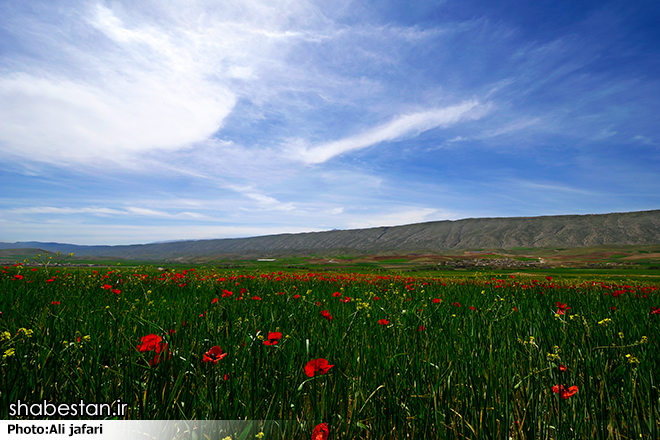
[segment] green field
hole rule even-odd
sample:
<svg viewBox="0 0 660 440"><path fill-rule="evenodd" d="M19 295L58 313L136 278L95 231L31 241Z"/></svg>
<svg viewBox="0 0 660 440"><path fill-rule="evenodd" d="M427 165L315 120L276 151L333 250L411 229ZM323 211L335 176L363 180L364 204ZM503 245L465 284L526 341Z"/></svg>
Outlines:
<svg viewBox="0 0 660 440"><path fill-rule="evenodd" d="M314 426L327 422L331 439L436 438L592 439L657 438L659 426L660 334L660 291L657 276L568 272L560 268L545 272L505 273L482 271L412 274L387 271L356 273L276 269L280 261L250 268L195 267L181 268L127 267L95 268L7 265L0 272L0 346L2 377L0 414L3 419L49 418L42 415L16 415L10 406L19 400L30 403L107 402L126 419L284 420L262 438L310 438ZM333 367L309 370L316 359L325 359ZM87 414L83 419L114 418ZM237 431L231 439L245 438Z"/></svg>

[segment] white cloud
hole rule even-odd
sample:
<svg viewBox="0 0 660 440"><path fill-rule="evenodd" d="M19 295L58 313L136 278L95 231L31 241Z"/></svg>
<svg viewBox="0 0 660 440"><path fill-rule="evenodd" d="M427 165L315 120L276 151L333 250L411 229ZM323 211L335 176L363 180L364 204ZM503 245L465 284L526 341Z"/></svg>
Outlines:
<svg viewBox="0 0 660 440"><path fill-rule="evenodd" d="M596 134L591 137L592 142L593 141L598 141L606 139L616 135L617 133L618 132L606 129L602 129Z"/></svg>
<svg viewBox="0 0 660 440"><path fill-rule="evenodd" d="M85 214L104 217L111 216L137 216L174 219L178 218L197 219L204 219L209 217L199 213L186 211L175 213L170 213L163 211L137 207L130 207L123 209L88 207L77 208L69 207L62 207L42 206L41 207L17 208L5 211L10 214L21 215L40 214L69 216L74 215Z"/></svg>
<svg viewBox="0 0 660 440"><path fill-rule="evenodd" d="M408 137L414 137L425 131L440 127L445 127L469 120L479 119L486 115L492 108L491 103L481 104L477 101L473 100L453 106L423 111L400 116L389 122L371 129L361 134L336 141L311 147L307 147L303 145L292 145L288 148L293 157L309 164L315 164L324 162L336 156L352 151L370 147L382 142L393 141Z"/></svg>
<svg viewBox="0 0 660 440"><path fill-rule="evenodd" d="M217 10L203 2L161 3L122 6L116 2L109 7L98 4L65 16L64 20L80 19L67 28L81 34L69 34L43 20L20 36L28 44L47 47L48 57L21 60L20 69L6 70L0 77L0 152L32 160L51 163L97 165L113 161L113 166L122 166L146 152L172 152L208 139L223 126L226 117L232 112L241 93L251 90L243 84L266 78L263 69L282 68L281 62L290 42L315 37L308 32L290 32L286 27L290 19L309 15L309 5L288 2L275 4L259 1L218 4Z"/></svg>
<svg viewBox="0 0 660 440"><path fill-rule="evenodd" d="M126 153L134 153L156 148L163 149L178 148L191 142L202 140L217 130L233 105L233 100L227 92L208 93L173 90L166 84L151 80L145 75L135 75L136 83L117 83L114 89L101 89L65 80L45 79L23 74L0 79L0 99L7 103L0 112L3 123L0 129L0 144L15 154L19 153L32 159L51 162L87 162L94 158L126 158Z"/></svg>
<svg viewBox="0 0 660 440"><path fill-rule="evenodd" d="M534 118L522 117L507 124L502 127L486 133L479 137L482 139L489 138L523 130L538 124L542 120L539 118Z"/></svg>
<svg viewBox="0 0 660 440"><path fill-rule="evenodd" d="M248 218L243 213L234 218L205 216L193 225L182 229L181 221L186 219L186 212L171 214L153 209L132 207L124 209L111 210L104 208L61 208L45 207L0 211L0 231L11 231L11 235L0 234L0 241L34 240L39 241L54 241L78 244L128 244L177 239L204 239L257 236L286 233L298 233L338 229L351 229L401 225L429 221L458 218L456 213L420 206L390 206L385 210L369 208L361 209L339 207L320 201L301 210L296 216L284 219L278 216L267 222L269 213L256 213ZM122 216L122 224L116 224L108 218L107 213ZM160 223L145 223L144 217L163 219ZM51 214L45 221L40 214Z"/></svg>
<svg viewBox="0 0 660 440"><path fill-rule="evenodd" d="M69 219L60 222L51 221L46 224L41 221L26 220L20 222L0 219L0 223L5 231L12 231L11 237L0 233L0 241L12 242L29 240L40 241L52 241L84 245L98 245L141 244L172 239L181 240L196 240L221 238L237 238L288 233L313 232L309 228L299 227L275 226L223 225L219 226L207 225L199 225L183 228L179 225L158 225L120 224L107 223L103 224L87 224ZM12 237L30 237L25 239Z"/></svg>
<svg viewBox="0 0 660 440"><path fill-rule="evenodd" d="M290 211L295 209L295 205L292 203L283 203L272 197L266 195L251 188L231 187L253 201L257 202L257 206L242 207L241 209L248 211L259 210Z"/></svg>
<svg viewBox="0 0 660 440"><path fill-rule="evenodd" d="M271 157L283 155L273 147L281 141L267 136L261 145L240 145L241 139L219 141L211 137L223 127L230 113L251 123L263 116L264 106L277 105L283 122L298 119L303 108L317 113L320 98L324 105L356 105L356 99L370 99L371 110L378 107L392 109L411 103L372 102L383 86L378 79L363 75L356 76L317 61L327 53L341 52L345 63L360 64L360 60L379 64L368 54L386 55L382 48L423 41L457 31L454 27L426 29L363 25L347 26L338 24L331 18L346 5L325 6L303 1L271 1L167 2L145 0L138 4L117 2L109 4L95 4L61 16L67 27L47 20L30 22L33 27L19 36L28 44L43 45L52 56L24 60L21 68L0 75L0 151L15 157L63 165L107 166L144 171L145 158L180 153L184 157L195 157L204 144L212 144L223 160L210 157L208 161L230 170L247 169L242 175L259 176L254 170L265 161L253 159L260 154ZM302 139L296 155L281 158L280 163L321 163L339 154L483 116L490 106L469 100L453 107L435 108L407 114L356 136L312 146L306 139L318 135L297 124L292 134ZM254 105L246 113L234 114L241 98ZM310 53L310 64L306 66L304 54ZM360 41L359 48L351 42L357 37ZM287 130L278 139L292 135Z"/></svg>
<svg viewBox="0 0 660 440"><path fill-rule="evenodd" d="M208 217L198 213L188 211L176 213L174 214L163 211L150 209L146 208L130 207L126 209L126 214L133 214L141 216L161 218L172 218L203 219Z"/></svg>
<svg viewBox="0 0 660 440"><path fill-rule="evenodd" d="M639 135L637 135L633 137L632 140L633 141L639 142L645 145L653 145L654 143L653 139L645 136Z"/></svg>
<svg viewBox="0 0 660 440"><path fill-rule="evenodd" d="M41 206L43 207L18 208L7 211L12 214L46 214L61 215L82 214L105 215L119 215L124 213L123 211L109 208L95 208L89 207L83 208L57 207Z"/></svg>
<svg viewBox="0 0 660 440"><path fill-rule="evenodd" d="M220 127L235 105L236 97L225 85L206 79L200 62L184 50L194 43L186 38L175 41L174 37L147 25L137 25L130 29L109 9L98 6L88 23L116 43L116 49L96 52L75 51L77 62L93 72L85 77L78 71L67 74L45 74L47 64L0 76L0 121L0 149L35 160L59 163L89 163L96 159L122 161L137 153L157 149L172 150L206 139ZM65 52L66 44L57 49Z"/></svg>
<svg viewBox="0 0 660 440"><path fill-rule="evenodd" d="M438 217L447 218L452 217L450 213L442 212L436 209L430 208L417 208L413 209L407 208L403 208L396 210L393 208L388 208L389 213L375 213L363 217L357 216L349 220L348 225L352 228L368 228L386 226L396 226L429 221L437 219Z"/></svg>
<svg viewBox="0 0 660 440"><path fill-rule="evenodd" d="M510 179L511 186L523 190L532 190L537 193L540 191L548 191L553 193L557 192L577 194L580 194L588 196L602 195L600 193L594 192L559 184L547 183L541 183L519 179Z"/></svg>

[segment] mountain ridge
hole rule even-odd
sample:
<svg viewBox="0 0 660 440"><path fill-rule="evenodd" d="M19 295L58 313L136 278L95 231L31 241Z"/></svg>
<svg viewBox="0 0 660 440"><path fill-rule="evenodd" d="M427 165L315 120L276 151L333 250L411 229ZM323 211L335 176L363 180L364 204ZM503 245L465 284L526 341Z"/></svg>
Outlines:
<svg viewBox="0 0 660 440"><path fill-rule="evenodd" d="M198 240L182 240L147 244L87 246L58 243L30 242L0 243L0 249L25 248L39 248L51 252L74 253L78 256L110 257L151 260L182 257L218 256L233 258L258 255L265 256L324 253L365 253L399 251L420 251L435 252L464 249L557 248L574 248L605 245L641 245L660 244L660 210L621 213L541 216L531 217L490 217L435 221L396 226L385 226L361 229L336 230L300 233L287 233L253 237Z"/></svg>

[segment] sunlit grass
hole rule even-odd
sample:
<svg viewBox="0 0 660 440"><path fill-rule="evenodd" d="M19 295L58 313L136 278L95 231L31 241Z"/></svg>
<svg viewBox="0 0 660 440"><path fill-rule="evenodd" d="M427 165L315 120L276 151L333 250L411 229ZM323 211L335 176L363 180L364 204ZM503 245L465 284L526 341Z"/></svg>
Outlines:
<svg viewBox="0 0 660 440"><path fill-rule="evenodd" d="M290 421L283 436L308 438L316 424L327 422L332 438L652 438L657 435L660 322L658 286L637 283L581 282L510 276L501 278L479 275L441 279L349 274L315 274L240 272L205 270L159 271L151 268L102 270L7 266L0 275L0 329L2 418L10 418L9 405L15 401L64 403L84 401L127 404L125 419L237 419ZM311 378L304 368L315 359L325 359L332 368L320 369ZM216 362L203 362L216 345L225 356ZM151 335L160 342L148 344L143 338Z"/></svg>

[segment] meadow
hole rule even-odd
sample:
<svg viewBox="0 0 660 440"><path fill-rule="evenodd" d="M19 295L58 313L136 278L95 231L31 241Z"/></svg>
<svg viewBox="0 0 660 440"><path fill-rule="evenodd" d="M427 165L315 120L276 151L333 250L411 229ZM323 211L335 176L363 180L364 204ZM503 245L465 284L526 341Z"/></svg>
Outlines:
<svg viewBox="0 0 660 440"><path fill-rule="evenodd" d="M168 269L149 267L82 268L45 266L31 267L18 263L0 269L0 416L4 419L73 418L56 414L16 414L10 406L18 401L59 405L83 401L109 404L115 414L78 414L74 419L207 420L254 420L249 430L239 430L222 438L329 438L318 426L325 422L330 439L622 439L657 438L659 426L660 334L660 292L657 282L484 273L439 277L394 274L240 270L206 268Z"/></svg>

